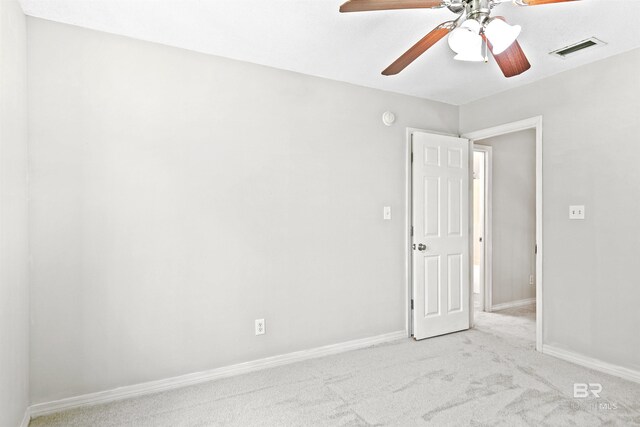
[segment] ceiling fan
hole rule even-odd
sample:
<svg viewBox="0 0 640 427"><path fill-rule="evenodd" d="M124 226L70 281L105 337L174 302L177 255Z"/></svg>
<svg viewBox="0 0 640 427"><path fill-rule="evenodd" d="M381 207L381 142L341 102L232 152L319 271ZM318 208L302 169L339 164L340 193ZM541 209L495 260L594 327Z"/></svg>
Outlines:
<svg viewBox="0 0 640 427"><path fill-rule="evenodd" d="M488 61L487 49L491 52L506 78L513 77L526 72L531 66L517 40L522 27L509 25L503 17L491 17L491 10L500 3L511 2L521 6L532 6L564 2L576 0L349 0L340 7L340 12L352 12L399 9L438 8L447 8L459 15L457 19L442 23L413 46L382 72L383 75L394 75L399 73L421 55L447 35L449 35L449 45L456 54L455 59L465 61Z"/></svg>

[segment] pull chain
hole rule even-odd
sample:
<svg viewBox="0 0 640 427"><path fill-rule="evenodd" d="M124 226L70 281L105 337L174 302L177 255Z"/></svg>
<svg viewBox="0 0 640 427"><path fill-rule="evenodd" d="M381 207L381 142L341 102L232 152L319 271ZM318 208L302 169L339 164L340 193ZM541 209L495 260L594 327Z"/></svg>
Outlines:
<svg viewBox="0 0 640 427"><path fill-rule="evenodd" d="M484 58L484 62L487 63L488 63L489 60L488 55L488 44L485 38L484 43L485 53Z"/></svg>

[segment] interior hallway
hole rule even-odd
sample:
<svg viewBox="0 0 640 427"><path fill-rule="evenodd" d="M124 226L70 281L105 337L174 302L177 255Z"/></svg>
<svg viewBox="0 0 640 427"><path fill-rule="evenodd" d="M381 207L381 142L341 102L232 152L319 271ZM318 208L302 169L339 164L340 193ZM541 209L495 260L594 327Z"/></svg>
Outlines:
<svg viewBox="0 0 640 427"><path fill-rule="evenodd" d="M493 313L478 313L475 329L418 342L406 340L298 363L163 393L37 418L30 423L31 427L182 426L338 426L392 425L397 426L432 425L489 425L496 426L545 425L563 426L640 425L640 385L543 355L535 351L535 306L530 306ZM600 382L604 388L600 399L573 399L573 384L577 382ZM615 405L616 409L599 409L597 403Z"/></svg>

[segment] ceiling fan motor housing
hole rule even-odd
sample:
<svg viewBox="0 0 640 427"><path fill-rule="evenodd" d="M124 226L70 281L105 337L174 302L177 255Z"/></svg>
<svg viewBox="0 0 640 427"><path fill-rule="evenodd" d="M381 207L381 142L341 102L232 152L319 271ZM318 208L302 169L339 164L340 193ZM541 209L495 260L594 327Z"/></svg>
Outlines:
<svg viewBox="0 0 640 427"><path fill-rule="evenodd" d="M479 23L484 24L488 21L490 16L492 4L493 4L491 0L466 0L466 11L467 19L476 19Z"/></svg>

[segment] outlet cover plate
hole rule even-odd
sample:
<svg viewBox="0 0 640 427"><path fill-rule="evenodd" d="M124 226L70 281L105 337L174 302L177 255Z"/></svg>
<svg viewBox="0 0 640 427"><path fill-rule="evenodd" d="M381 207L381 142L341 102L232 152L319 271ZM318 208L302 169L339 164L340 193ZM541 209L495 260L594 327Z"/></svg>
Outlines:
<svg viewBox="0 0 640 427"><path fill-rule="evenodd" d="M261 335L265 334L266 330L265 321L264 319L256 319L255 322L255 335Z"/></svg>

